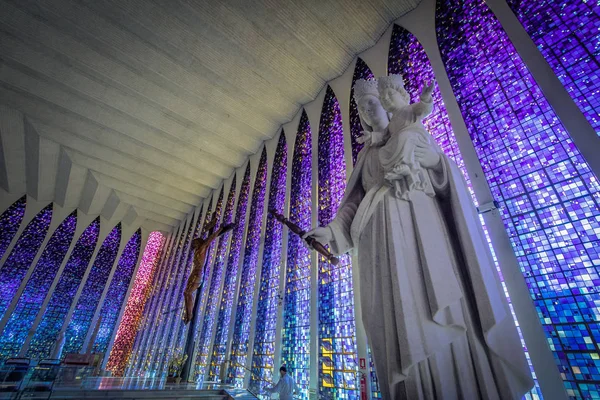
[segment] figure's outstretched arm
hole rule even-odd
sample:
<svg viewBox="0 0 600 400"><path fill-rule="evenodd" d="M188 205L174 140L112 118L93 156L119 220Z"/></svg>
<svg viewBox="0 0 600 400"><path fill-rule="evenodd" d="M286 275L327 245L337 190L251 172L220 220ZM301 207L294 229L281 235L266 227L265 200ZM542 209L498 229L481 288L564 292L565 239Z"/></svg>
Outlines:
<svg viewBox="0 0 600 400"><path fill-rule="evenodd" d="M420 119L427 117L432 112L433 108L433 102L432 95L434 87L434 83L426 83L421 93L420 97L420 101L412 104L410 106L414 114Z"/></svg>

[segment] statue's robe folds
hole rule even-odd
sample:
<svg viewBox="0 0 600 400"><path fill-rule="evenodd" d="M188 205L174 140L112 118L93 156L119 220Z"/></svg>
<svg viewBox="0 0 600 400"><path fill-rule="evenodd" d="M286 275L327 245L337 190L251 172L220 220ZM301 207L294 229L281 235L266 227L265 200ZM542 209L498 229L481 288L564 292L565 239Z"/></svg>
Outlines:
<svg viewBox="0 0 600 400"><path fill-rule="evenodd" d="M428 171L436 194L428 195L421 191L411 191L408 200L399 199L384 181L379 152L381 148L366 146L360 154L336 217L330 225L333 235L330 247L337 255L356 247L358 254L362 317L372 351L383 398L390 400L411 399L519 399L534 386L515 325L475 209L463 178L455 164L442 154L440 168Z"/></svg>

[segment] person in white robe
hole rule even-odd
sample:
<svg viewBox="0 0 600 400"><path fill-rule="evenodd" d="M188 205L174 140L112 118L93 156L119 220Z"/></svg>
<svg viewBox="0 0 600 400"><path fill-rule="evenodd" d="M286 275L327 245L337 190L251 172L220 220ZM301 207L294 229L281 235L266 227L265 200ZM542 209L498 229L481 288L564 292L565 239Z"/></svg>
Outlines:
<svg viewBox="0 0 600 400"><path fill-rule="evenodd" d="M380 152L390 135L387 131L388 118L379 101L377 82L359 81L355 86L355 98L365 131L362 140L366 145L361 151L335 218L328 226L317 228L307 233L322 243L327 243L335 254L342 254L354 248L358 254L358 263L362 317L373 356L383 398L389 400L416 399L520 399L534 385L518 334L477 214L463 177L454 162L444 155L435 142L417 144L415 156L422 167L426 169L434 189L431 193L413 189L399 197L386 180ZM426 129L417 118L414 127L407 125L403 129ZM386 164L393 165L393 153L385 152ZM396 156L401 157L401 148Z"/></svg>

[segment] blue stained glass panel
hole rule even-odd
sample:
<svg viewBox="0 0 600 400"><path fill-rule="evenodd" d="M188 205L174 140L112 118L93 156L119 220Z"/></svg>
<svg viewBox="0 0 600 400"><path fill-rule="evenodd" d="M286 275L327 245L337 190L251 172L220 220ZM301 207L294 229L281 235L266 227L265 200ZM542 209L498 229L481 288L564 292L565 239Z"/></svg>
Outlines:
<svg viewBox="0 0 600 400"><path fill-rule="evenodd" d="M340 262L335 266L319 255L318 289L319 295L319 385L320 397L326 398L351 399L360 397L356 337L351 259L348 254L339 256ZM332 89L328 85L322 109L318 141L318 162L319 196L318 220L320 226L326 226L333 220L346 189L346 166L344 156L344 149L342 119L338 101Z"/></svg>
<svg viewBox="0 0 600 400"><path fill-rule="evenodd" d="M26 196L23 196L13 204L0 215L0 257L1 259L17 232L24 216L26 207Z"/></svg>
<svg viewBox="0 0 600 400"><path fill-rule="evenodd" d="M121 240L121 224L119 223L108 235L104 240L93 263L92 267L83 288L72 316L67 327L66 334L66 339L63 354L76 353L81 351L93 317L112 268L114 264Z"/></svg>
<svg viewBox="0 0 600 400"><path fill-rule="evenodd" d="M60 266L71 244L77 224L77 214L74 210L61 224L54 232L37 263L5 327L0 336L0 359L17 356L38 313Z"/></svg>
<svg viewBox="0 0 600 400"><path fill-rule="evenodd" d="M253 355L252 359L250 388L256 392L262 392L264 388L273 377L274 366L276 326L279 302L280 272L284 272L280 269L283 230L283 225L268 213L266 224L263 255L256 318L257 322L255 331ZM268 210L272 210L282 214L284 209L287 171L287 145L283 130L280 135L273 164L269 191Z"/></svg>
<svg viewBox="0 0 600 400"><path fill-rule="evenodd" d="M0 293L0 317L3 317L13 298L20 286L47 233L52 217L52 213L53 207L51 203L37 214L25 228L5 262L0 268L0 281L2 284L2 290Z"/></svg>
<svg viewBox="0 0 600 400"><path fill-rule="evenodd" d="M494 15L482 0L469 0L458 3L438 0L436 14L437 32L441 55L468 129L494 198L500 202L503 221L556 360L569 396L575 398L591 398L600 386L593 381L594 373L590 368L590 359L599 358L598 352L578 353L589 338L596 341L591 325L598 321L597 306L599 300L594 279L600 260L597 250L600 230L600 215L597 202L600 185L545 98ZM568 346L561 338L569 337ZM574 331L573 324L580 324Z"/></svg>
<svg viewBox="0 0 600 400"><path fill-rule="evenodd" d="M310 376L310 333L311 252L302 243L301 239L296 234L288 232L287 266L284 299L281 364L286 366L296 384L301 390L301 398L307 400ZM294 146L291 177L290 212L289 219L306 231L311 228L312 202L311 196L312 174L312 135L307 113L303 110L300 120Z"/></svg>
<svg viewBox="0 0 600 400"><path fill-rule="evenodd" d="M235 227L232 233L230 248L224 278L223 287L216 324L215 335L212 344L212 349L208 376L210 381L213 381L219 377L221 372L221 367L224 360L227 349L227 343L237 281L239 260L243 237L245 229L245 219L250 188L250 164L248 162L244 175L241 186L236 209L235 223Z"/></svg>
<svg viewBox="0 0 600 400"><path fill-rule="evenodd" d="M141 229L138 229L127 242L119 260L117 265L100 312L101 323L93 347L94 352L104 353L106 350L111 338L131 280L136 266L140 251L141 241Z"/></svg>
<svg viewBox="0 0 600 400"><path fill-rule="evenodd" d="M264 201L266 189L267 171L267 159L266 148L263 148L260 159L253 190L249 216L245 249L242 267L240 285L231 350L231 364L228 375L228 381L239 387L243 385L246 362L247 361L251 320L258 261L258 255L264 209Z"/></svg>
<svg viewBox="0 0 600 400"><path fill-rule="evenodd" d="M62 272L58 282L52 294L27 351L25 356L34 359L49 358L52 348L57 340L66 316L90 261L96 245L100 228L100 219L96 218L84 231L79 238Z"/></svg>

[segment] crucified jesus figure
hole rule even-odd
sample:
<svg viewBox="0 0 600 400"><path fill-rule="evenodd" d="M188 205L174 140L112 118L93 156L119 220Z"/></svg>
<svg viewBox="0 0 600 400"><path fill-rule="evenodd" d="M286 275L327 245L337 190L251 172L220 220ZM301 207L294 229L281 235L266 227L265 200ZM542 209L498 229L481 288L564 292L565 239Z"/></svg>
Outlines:
<svg viewBox="0 0 600 400"><path fill-rule="evenodd" d="M193 267L188 279L184 294L185 307L184 322L186 325L192 318L194 304L193 293L200 287L205 266L207 253L211 243L219 236L233 229L233 224L225 225L214 231L214 228L217 222L217 216L215 212L207 227L209 234L207 239L197 238L192 241L191 247L194 252Z"/></svg>

